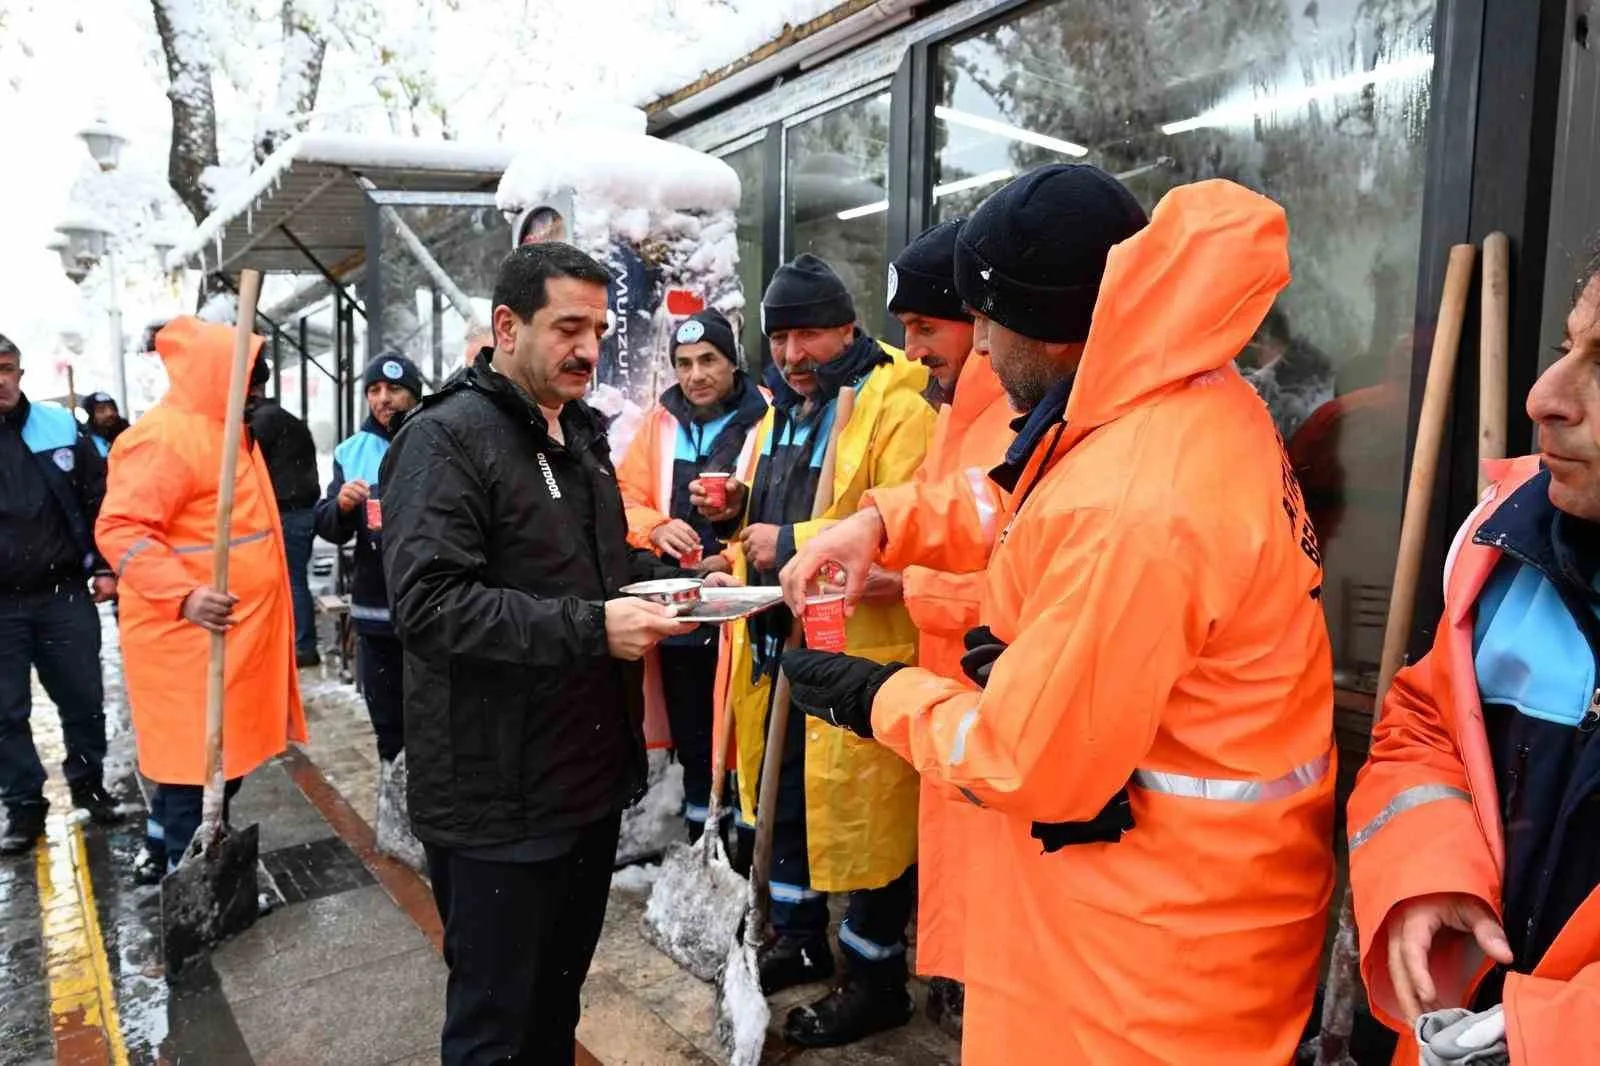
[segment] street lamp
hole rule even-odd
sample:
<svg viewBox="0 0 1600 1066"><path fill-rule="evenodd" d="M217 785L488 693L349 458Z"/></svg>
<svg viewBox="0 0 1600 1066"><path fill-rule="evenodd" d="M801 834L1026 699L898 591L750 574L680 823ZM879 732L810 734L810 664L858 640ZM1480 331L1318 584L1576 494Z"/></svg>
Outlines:
<svg viewBox="0 0 1600 1066"><path fill-rule="evenodd" d="M87 268L76 259L72 253L68 239L63 235L59 234L47 243L46 247L57 254L63 270L74 284L82 283L87 274Z"/></svg>
<svg viewBox="0 0 1600 1066"><path fill-rule="evenodd" d="M129 410L124 350L115 253L109 240L112 231L98 220L83 217L70 219L55 227L67 243L61 254L64 266L69 255L77 267L66 267L67 275L79 284L95 265L103 259L107 269L108 313L113 350L113 362L118 402L121 409Z"/></svg>
<svg viewBox="0 0 1600 1066"><path fill-rule="evenodd" d="M92 125L80 131L77 136L83 140L95 161L103 172L110 172L118 166L122 149L126 143L126 139L118 133L102 118L98 118Z"/></svg>

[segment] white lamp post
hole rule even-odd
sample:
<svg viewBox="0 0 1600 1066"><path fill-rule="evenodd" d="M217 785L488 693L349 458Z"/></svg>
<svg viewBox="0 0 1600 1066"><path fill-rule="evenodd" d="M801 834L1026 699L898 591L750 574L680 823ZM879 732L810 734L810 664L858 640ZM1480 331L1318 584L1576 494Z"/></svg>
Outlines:
<svg viewBox="0 0 1600 1066"><path fill-rule="evenodd" d="M117 168L122 150L127 140L114 130L103 118L99 118L90 126L80 131L77 135L86 145L95 161L103 172L109 172Z"/></svg>

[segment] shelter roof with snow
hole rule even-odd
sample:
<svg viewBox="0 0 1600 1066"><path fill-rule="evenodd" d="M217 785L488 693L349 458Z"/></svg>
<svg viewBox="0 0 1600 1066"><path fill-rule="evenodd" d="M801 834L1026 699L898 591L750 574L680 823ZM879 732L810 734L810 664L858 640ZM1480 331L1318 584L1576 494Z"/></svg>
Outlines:
<svg viewBox="0 0 1600 1066"><path fill-rule="evenodd" d="M359 264L365 250L364 181L376 189L439 192L491 191L513 158L512 148L495 145L345 135L301 134L267 158L248 178L225 191L216 209L180 241L167 258L169 270L192 266L207 272L232 272L248 266L265 272L304 271L308 252L337 277Z"/></svg>

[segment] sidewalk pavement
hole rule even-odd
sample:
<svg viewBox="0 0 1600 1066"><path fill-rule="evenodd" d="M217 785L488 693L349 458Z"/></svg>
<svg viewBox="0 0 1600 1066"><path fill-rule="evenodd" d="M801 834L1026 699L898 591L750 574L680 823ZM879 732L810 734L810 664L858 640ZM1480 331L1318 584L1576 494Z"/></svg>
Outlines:
<svg viewBox="0 0 1600 1066"><path fill-rule="evenodd" d="M53 805L48 841L32 859L0 860L0 1065L136 1066L383 1066L436 1063L446 972L438 951L440 928L426 883L411 870L375 852L370 824L376 803L377 761L361 699L328 668L302 671L312 742L251 774L233 805L234 822L260 824L264 891L277 902L273 910L169 986L159 959L159 891L132 885L130 867L142 840L144 816L123 704L114 628L108 625L105 662L111 738L110 784L127 802L128 821L108 831L76 821L54 768L48 793ZM718 1062L712 1030L713 992L648 945L638 930L645 895L622 886L642 880L635 875L614 885L604 933L584 995L580 1062L622 1066L674 1066ZM957 1046L919 1015L911 1025L845 1049L806 1051L786 1047L776 1034L788 1007L826 991L812 986L774 999L774 1030L764 1062L820 1066L935 1065L958 1062ZM36 740L47 765L60 764L61 740L53 709L36 689L33 720Z"/></svg>

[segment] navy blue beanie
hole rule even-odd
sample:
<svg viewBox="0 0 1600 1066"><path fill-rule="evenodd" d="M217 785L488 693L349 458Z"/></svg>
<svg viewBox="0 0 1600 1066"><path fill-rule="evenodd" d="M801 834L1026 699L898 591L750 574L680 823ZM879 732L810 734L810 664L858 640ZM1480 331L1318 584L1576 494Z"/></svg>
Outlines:
<svg viewBox="0 0 1600 1066"><path fill-rule="evenodd" d="M778 267L763 296L761 306L763 333L767 335L792 329L838 327L853 324L857 317L851 295L841 279L825 261L809 253L802 253L791 262Z"/></svg>
<svg viewBox="0 0 1600 1066"><path fill-rule="evenodd" d="M955 284L964 304L1008 329L1035 340L1068 343L1086 340L1109 250L1143 229L1149 220L1130 192L1110 174L1087 163L1044 166L1012 181L989 197L958 230L955 254Z"/></svg>
<svg viewBox="0 0 1600 1066"><path fill-rule="evenodd" d="M973 321L955 287L955 254L957 235L964 219L952 219L933 225L909 243L889 266L887 309L893 314L916 314L930 318L955 321Z"/></svg>
<svg viewBox="0 0 1600 1066"><path fill-rule="evenodd" d="M417 398L422 399L423 385L420 371L412 361L396 351L388 351L369 361L364 369L362 384L363 390L381 381L407 389Z"/></svg>
<svg viewBox="0 0 1600 1066"><path fill-rule="evenodd" d="M738 367L738 351L731 323L721 312L713 308L708 308L689 317L675 327L669 347L669 359L675 359L678 348L683 345L704 342L708 343L731 363Z"/></svg>

